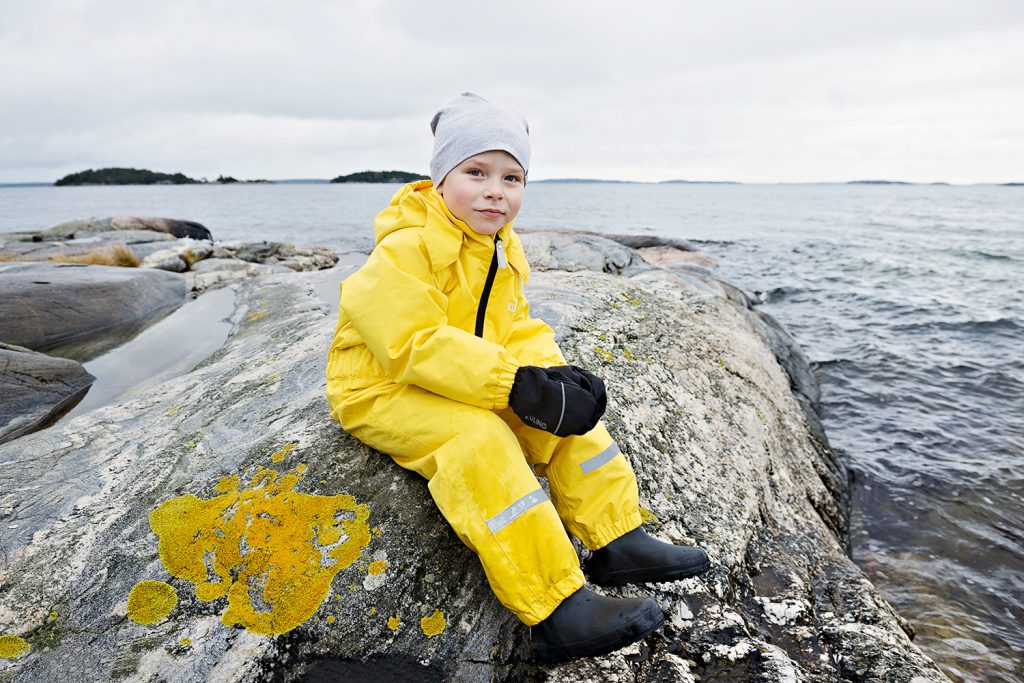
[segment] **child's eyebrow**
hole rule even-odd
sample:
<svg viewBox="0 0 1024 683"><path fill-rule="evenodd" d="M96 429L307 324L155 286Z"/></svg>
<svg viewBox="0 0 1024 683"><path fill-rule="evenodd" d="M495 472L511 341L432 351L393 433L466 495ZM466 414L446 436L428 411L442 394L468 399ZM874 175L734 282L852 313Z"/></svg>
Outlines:
<svg viewBox="0 0 1024 683"><path fill-rule="evenodd" d="M485 160L471 157L468 161L471 166L477 166L489 170L493 170L496 165ZM504 167L498 166L501 175L506 175L510 174L523 175L524 171L519 165L515 166L506 166Z"/></svg>

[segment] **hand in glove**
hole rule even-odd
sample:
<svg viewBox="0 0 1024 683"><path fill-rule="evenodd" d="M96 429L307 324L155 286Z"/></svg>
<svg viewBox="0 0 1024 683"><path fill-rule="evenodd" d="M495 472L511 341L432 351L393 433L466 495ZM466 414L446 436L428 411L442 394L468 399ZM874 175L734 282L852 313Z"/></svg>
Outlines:
<svg viewBox="0 0 1024 683"><path fill-rule="evenodd" d="M600 378L584 369L574 365L549 367L545 370L550 373L557 373L558 376L574 382L592 394L597 404L597 412L595 416L595 421L604 415L607 400L604 382Z"/></svg>
<svg viewBox="0 0 1024 683"><path fill-rule="evenodd" d="M606 399L603 382L595 376L572 366L561 366L546 368L523 366L518 369L509 397L509 405L518 417L525 423L563 437L571 434L582 435L594 428L604 412Z"/></svg>

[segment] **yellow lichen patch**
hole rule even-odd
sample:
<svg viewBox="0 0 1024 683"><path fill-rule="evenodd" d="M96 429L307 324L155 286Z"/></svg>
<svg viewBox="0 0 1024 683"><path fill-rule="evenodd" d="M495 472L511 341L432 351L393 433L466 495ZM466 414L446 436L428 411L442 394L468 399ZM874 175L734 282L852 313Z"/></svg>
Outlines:
<svg viewBox="0 0 1024 683"><path fill-rule="evenodd" d="M190 638L186 637L182 638L181 638L179 642L182 647L188 647L190 646L192 642Z"/></svg>
<svg viewBox="0 0 1024 683"><path fill-rule="evenodd" d="M639 511L641 518L643 524L657 523L659 520L653 512L646 508L640 506Z"/></svg>
<svg viewBox="0 0 1024 683"><path fill-rule="evenodd" d="M272 462L278 463L284 460L288 453L295 448L298 444L293 442L286 444L278 451L271 455Z"/></svg>
<svg viewBox="0 0 1024 683"><path fill-rule="evenodd" d="M372 532L376 537L381 537L383 532L382 531L379 527L373 527Z"/></svg>
<svg viewBox="0 0 1024 683"><path fill-rule="evenodd" d="M641 303L639 299L631 295L627 292L621 292L620 295L630 304L635 306Z"/></svg>
<svg viewBox="0 0 1024 683"><path fill-rule="evenodd" d="M354 563L371 540L367 519L371 510L348 495L324 496L300 493L294 490L301 478L298 473L281 473L261 467L244 489L234 488L206 501L190 494L164 502L149 515L150 526L159 538L159 553L165 567L173 575L196 584L196 597L207 602L226 596L229 603L221 619L226 626L241 625L248 630L265 635L283 634L311 618L328 594L335 574Z"/></svg>
<svg viewBox="0 0 1024 683"><path fill-rule="evenodd" d="M56 610L52 610L48 615L48 621L55 621L59 616L59 612Z"/></svg>
<svg viewBox="0 0 1024 683"><path fill-rule="evenodd" d="M176 414L180 409L180 405L169 410L165 413L166 416L170 416Z"/></svg>
<svg viewBox="0 0 1024 683"><path fill-rule="evenodd" d="M443 614L439 610L435 610L431 615L422 618L420 622L422 631L426 636L431 637L435 636L444 631L446 624Z"/></svg>
<svg viewBox="0 0 1024 683"><path fill-rule="evenodd" d="M613 354L599 345L595 345L594 348L595 354L600 358L606 362L612 362L614 358Z"/></svg>
<svg viewBox="0 0 1024 683"><path fill-rule="evenodd" d="M252 314L247 317L247 321L254 322L264 317L268 314L268 311L264 309Z"/></svg>
<svg viewBox="0 0 1024 683"><path fill-rule="evenodd" d="M378 575L382 574L387 570L388 564L386 560L378 560L370 563L368 570L368 575Z"/></svg>
<svg viewBox="0 0 1024 683"><path fill-rule="evenodd" d="M127 605L128 617L137 623L147 625L156 623L167 617L177 604L177 595L175 589L165 582L152 580L145 580L136 584L130 591Z"/></svg>
<svg viewBox="0 0 1024 683"><path fill-rule="evenodd" d="M30 650L30 645L21 637L14 635L4 635L0 637L0 659L12 659Z"/></svg>
<svg viewBox="0 0 1024 683"><path fill-rule="evenodd" d="M215 486L215 490L219 492L224 493L240 489L241 483L237 475L233 475L221 478Z"/></svg>
<svg viewBox="0 0 1024 683"><path fill-rule="evenodd" d="M369 612L370 615L376 615L377 612L377 608L375 607L370 607Z"/></svg>
<svg viewBox="0 0 1024 683"><path fill-rule="evenodd" d="M336 618L332 615L328 615L330 616L327 616L326 620L328 624L332 624L335 623Z"/></svg>
<svg viewBox="0 0 1024 683"><path fill-rule="evenodd" d="M399 614L391 617L387 621L387 625L389 629L393 631L397 631L400 625L401 621Z"/></svg>

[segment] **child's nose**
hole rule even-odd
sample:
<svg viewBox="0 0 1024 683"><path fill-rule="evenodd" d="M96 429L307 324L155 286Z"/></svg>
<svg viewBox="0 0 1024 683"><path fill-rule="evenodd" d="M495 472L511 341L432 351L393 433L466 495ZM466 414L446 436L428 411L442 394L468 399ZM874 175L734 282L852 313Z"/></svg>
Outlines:
<svg viewBox="0 0 1024 683"><path fill-rule="evenodd" d="M501 186L500 181L498 182L494 182L488 183L486 194L487 197L501 198L503 193Z"/></svg>

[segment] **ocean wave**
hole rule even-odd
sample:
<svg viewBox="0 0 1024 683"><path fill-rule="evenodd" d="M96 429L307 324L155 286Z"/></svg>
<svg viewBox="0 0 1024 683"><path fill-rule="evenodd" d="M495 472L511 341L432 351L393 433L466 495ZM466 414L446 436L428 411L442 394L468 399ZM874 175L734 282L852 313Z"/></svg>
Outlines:
<svg viewBox="0 0 1024 683"><path fill-rule="evenodd" d="M1013 257L1005 254L995 254L979 250L970 250L962 253L966 256L980 258L985 260L1008 261L1016 260Z"/></svg>
<svg viewBox="0 0 1024 683"><path fill-rule="evenodd" d="M1018 334L1024 331L1024 324L1013 318L1001 317L996 319L986 320L976 320L956 321L942 320L910 323L892 326L892 331L913 333L921 331L944 331L995 334Z"/></svg>

